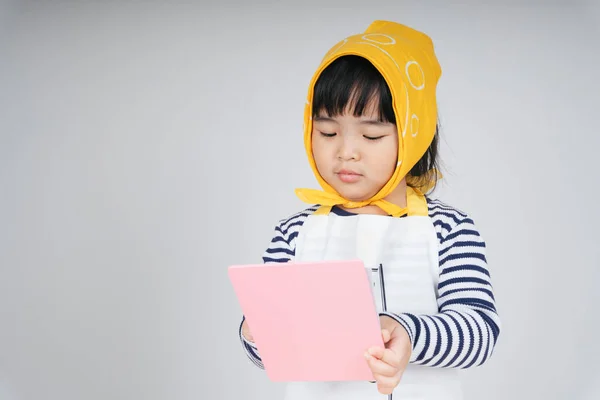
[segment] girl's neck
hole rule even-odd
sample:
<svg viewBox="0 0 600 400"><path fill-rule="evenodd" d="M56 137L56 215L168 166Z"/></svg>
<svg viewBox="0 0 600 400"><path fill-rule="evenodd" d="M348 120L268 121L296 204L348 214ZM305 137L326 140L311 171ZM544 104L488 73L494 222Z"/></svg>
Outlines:
<svg viewBox="0 0 600 400"><path fill-rule="evenodd" d="M394 204L400 207L406 207L407 203L407 187L405 179L403 179L394 190L386 197L383 199ZM356 214L388 215L387 213L379 207L374 205L367 205L367 206L356 208L348 208L340 206L341 209L348 212Z"/></svg>

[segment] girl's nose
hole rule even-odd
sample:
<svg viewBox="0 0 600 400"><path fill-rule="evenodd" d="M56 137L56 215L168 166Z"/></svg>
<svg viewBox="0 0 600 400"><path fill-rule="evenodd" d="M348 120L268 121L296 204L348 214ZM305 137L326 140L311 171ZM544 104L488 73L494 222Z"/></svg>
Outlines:
<svg viewBox="0 0 600 400"><path fill-rule="evenodd" d="M338 159L342 161L349 161L353 160L355 161L359 159L359 154L358 147L354 140L349 138L343 138L341 142L340 148L338 150Z"/></svg>

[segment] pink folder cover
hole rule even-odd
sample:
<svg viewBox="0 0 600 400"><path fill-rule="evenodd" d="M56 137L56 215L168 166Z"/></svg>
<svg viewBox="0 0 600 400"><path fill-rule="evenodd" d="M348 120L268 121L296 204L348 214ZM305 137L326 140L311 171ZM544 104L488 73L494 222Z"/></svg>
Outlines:
<svg viewBox="0 0 600 400"><path fill-rule="evenodd" d="M374 381L364 356L365 350L374 345L383 347L378 315L366 270L361 260L341 261L305 262L281 264L237 265L229 267L228 273L235 292L250 329L267 374L272 381Z"/></svg>

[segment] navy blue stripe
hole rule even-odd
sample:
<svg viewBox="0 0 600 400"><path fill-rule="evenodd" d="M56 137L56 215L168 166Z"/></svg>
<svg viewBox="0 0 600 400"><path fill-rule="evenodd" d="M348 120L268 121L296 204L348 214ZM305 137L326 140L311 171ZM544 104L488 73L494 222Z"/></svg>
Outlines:
<svg viewBox="0 0 600 400"><path fill-rule="evenodd" d="M445 211L447 210L439 211L437 210L432 213L428 216L433 219L440 216L444 216L449 218L452 219L455 224L459 224L463 219L465 217L449 212Z"/></svg>
<svg viewBox="0 0 600 400"><path fill-rule="evenodd" d="M426 318L430 319L432 322L435 329L437 335L436 346L433 353L432 357L426 360L425 363L426 364L430 363L432 359L436 357L440 351L441 345L441 338L440 329L436 322L434 318L427 316L423 316Z"/></svg>
<svg viewBox="0 0 600 400"><path fill-rule="evenodd" d="M490 275L489 271L485 268L482 267L469 264L463 264L465 265L461 265L452 267L443 268L442 273L441 271L440 276L460 271L476 271L481 273L489 277Z"/></svg>
<svg viewBox="0 0 600 400"><path fill-rule="evenodd" d="M272 258L263 256L263 262L266 263L270 262L273 263L286 263L291 259L287 258Z"/></svg>
<svg viewBox="0 0 600 400"><path fill-rule="evenodd" d="M443 298L455 293L462 292L475 291L484 293L491 297L493 299L494 299L494 295L492 291L484 288L462 288L460 289L456 289L448 291L444 293Z"/></svg>
<svg viewBox="0 0 600 400"><path fill-rule="evenodd" d="M455 355L448 364L448 366L452 366L455 362L461 353L462 353L464 345L464 335L462 329L462 328L459 323L452 315L448 314L446 315L455 323L457 330L459 338L458 339L458 345L457 350ZM449 337L452 336L450 331L449 330L448 335Z"/></svg>
<svg viewBox="0 0 600 400"><path fill-rule="evenodd" d="M419 319L414 315L409 313L404 314L407 315L413 322L415 326L414 344L418 343L418 340L419 342L421 332L420 323Z"/></svg>
<svg viewBox="0 0 600 400"><path fill-rule="evenodd" d="M331 210L332 213L337 215L340 216L356 216L357 214L343 209L337 206L333 206Z"/></svg>
<svg viewBox="0 0 600 400"><path fill-rule="evenodd" d="M283 236L286 236L291 228L297 226L302 226L305 221L303 220L298 220L300 221L296 221L290 224L284 229L280 228L282 227L278 227L275 229L282 233Z"/></svg>
<svg viewBox="0 0 600 400"><path fill-rule="evenodd" d="M431 200L430 203L432 205L431 209L433 210L440 209L446 210L457 213L458 214L464 217L467 217L467 214L455 208L450 206L439 200Z"/></svg>
<svg viewBox="0 0 600 400"><path fill-rule="evenodd" d="M284 237L277 235L279 236L275 236L272 240L271 243L277 243L282 242L288 245L290 244L283 238Z"/></svg>
<svg viewBox="0 0 600 400"><path fill-rule="evenodd" d="M423 325L425 332L425 343L424 347L419 355L416 359L416 362L422 361L425 356L430 345L430 336L431 334L428 326L423 320Z"/></svg>
<svg viewBox="0 0 600 400"><path fill-rule="evenodd" d="M487 339L486 343L486 347L484 355L481 362L478 365L480 366L487 360L489 352L489 346L491 341ZM487 324L485 324L488 335L488 339L490 336L490 334L489 329Z"/></svg>
<svg viewBox="0 0 600 400"><path fill-rule="evenodd" d="M463 212L453 207L450 207L449 205L438 200L432 200L430 204L431 204L431 210L444 210L448 211L453 212L463 217L465 217L468 215Z"/></svg>
<svg viewBox="0 0 600 400"><path fill-rule="evenodd" d="M447 262L448 261L461 260L468 259L478 259L486 263L486 259L484 254L480 253L476 253L464 252L466 253L451 254L446 257L439 262L441 266Z"/></svg>
<svg viewBox="0 0 600 400"><path fill-rule="evenodd" d="M452 299L444 302L440 307L441 309L445 308L450 305L455 304L466 305L470 307L479 307L484 308L490 311L494 311L495 309L494 305L490 302L481 299L473 298L461 298L459 299Z"/></svg>
<svg viewBox="0 0 600 400"><path fill-rule="evenodd" d="M479 304L471 303L473 304L468 304L468 307L472 309L473 311L491 313L496 313L496 310L494 306L487 306L483 304Z"/></svg>
<svg viewBox="0 0 600 400"><path fill-rule="evenodd" d="M444 207L438 206L434 206L430 208L429 209L429 216L433 218L437 214L447 214L455 216L459 223L468 219L468 215L459 212L455 209Z"/></svg>
<svg viewBox="0 0 600 400"><path fill-rule="evenodd" d="M261 361L261 359L254 350L251 346L244 342L244 344L246 348L251 354L254 358L260 361Z"/></svg>
<svg viewBox="0 0 600 400"><path fill-rule="evenodd" d="M296 232L292 232L288 237L288 243L291 244L294 239L299 235L299 231L294 231Z"/></svg>
<svg viewBox="0 0 600 400"><path fill-rule="evenodd" d="M475 345L474 339L474 333L470 323L464 315L458 312L454 311L451 312L454 313L458 316L463 319L466 325L469 332L470 342L470 344L466 354L461 361L457 364L457 368L462 366L466 361L469 357L472 352ZM460 354L459 352L457 355Z"/></svg>
<svg viewBox="0 0 600 400"><path fill-rule="evenodd" d="M459 236L468 235L479 237L480 237L480 235L478 231L471 229L461 229L463 230L454 231L450 233L444 238L440 244L442 244Z"/></svg>
<svg viewBox="0 0 600 400"><path fill-rule="evenodd" d="M287 248L268 248L266 251L266 253L270 254L283 253L290 255L294 255L294 251L291 250Z"/></svg>
<svg viewBox="0 0 600 400"><path fill-rule="evenodd" d="M439 227L447 231L447 232L451 231L451 227L449 224L445 223L441 220L434 220L433 223L434 227ZM443 244L443 241L442 242Z"/></svg>
<svg viewBox="0 0 600 400"><path fill-rule="evenodd" d="M438 288L441 289L445 287L453 284L462 283L477 283L488 286L491 286L489 282L489 281L478 278L466 277L462 278L455 278L449 279L438 284Z"/></svg>
<svg viewBox="0 0 600 400"><path fill-rule="evenodd" d="M302 212L291 217L286 220L283 221L278 225L283 228L286 224L287 225L294 220L297 219L305 220L307 217L316 211L316 208L310 208L303 212Z"/></svg>
<svg viewBox="0 0 600 400"><path fill-rule="evenodd" d="M447 335L446 335L448 343L447 344L446 350L443 355L438 362L433 365L433 367L436 367L442 364L442 363L448 356L451 350L453 342L453 340L449 326L444 319L445 318L437 318L446 329Z"/></svg>
<svg viewBox="0 0 600 400"><path fill-rule="evenodd" d="M482 349L483 339L483 335L480 327L477 321L474 317L467 314L467 316L473 319L473 323L477 328L479 335L479 340L477 343L477 350L475 356L471 362L464 368L466 369L472 367L478 359L480 355Z"/></svg>
<svg viewBox="0 0 600 400"><path fill-rule="evenodd" d="M484 242L480 241L479 242L473 241L459 241L454 243L450 246L440 251L440 256L441 256L448 252L449 250L457 248L472 247L484 248L484 250L486 246Z"/></svg>

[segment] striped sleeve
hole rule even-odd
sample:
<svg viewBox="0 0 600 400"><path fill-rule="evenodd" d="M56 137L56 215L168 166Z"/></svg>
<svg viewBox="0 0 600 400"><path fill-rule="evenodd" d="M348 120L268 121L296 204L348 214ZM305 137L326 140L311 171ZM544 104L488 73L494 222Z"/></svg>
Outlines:
<svg viewBox="0 0 600 400"><path fill-rule="evenodd" d="M253 342L248 341L242 334L242 326L245 319L244 315L240 324L239 331L239 337L242 344L244 350L248 358L259 368L264 369L264 366L261 359L256 346Z"/></svg>
<svg viewBox="0 0 600 400"><path fill-rule="evenodd" d="M394 314L384 313L399 322L407 331L411 339L412 347L411 363L431 367L464 369L482 365L491 357L500 332L501 324L496 308L490 273L488 269L485 250L486 245L471 219L463 215L461 220L446 226L445 235L437 233L440 240L439 260L440 266L440 279L438 285L438 313L434 315L417 315L410 313ZM456 215L444 214L456 220Z"/></svg>
<svg viewBox="0 0 600 400"><path fill-rule="evenodd" d="M269 244L262 257L265 264L274 263L285 263L291 260L294 254L294 251L290 244L290 233L291 229L289 220L284 222L280 222L275 228L274 236Z"/></svg>
<svg viewBox="0 0 600 400"><path fill-rule="evenodd" d="M265 264L286 263L294 259L295 240L301 227L306 218L317 208L313 207L293 215L289 218L279 221L274 230L274 236L263 254L262 259ZM247 356L259 368L264 369L260 354L255 344L247 340L242 333L242 326L246 316L242 316L242 320L239 327L239 338Z"/></svg>

